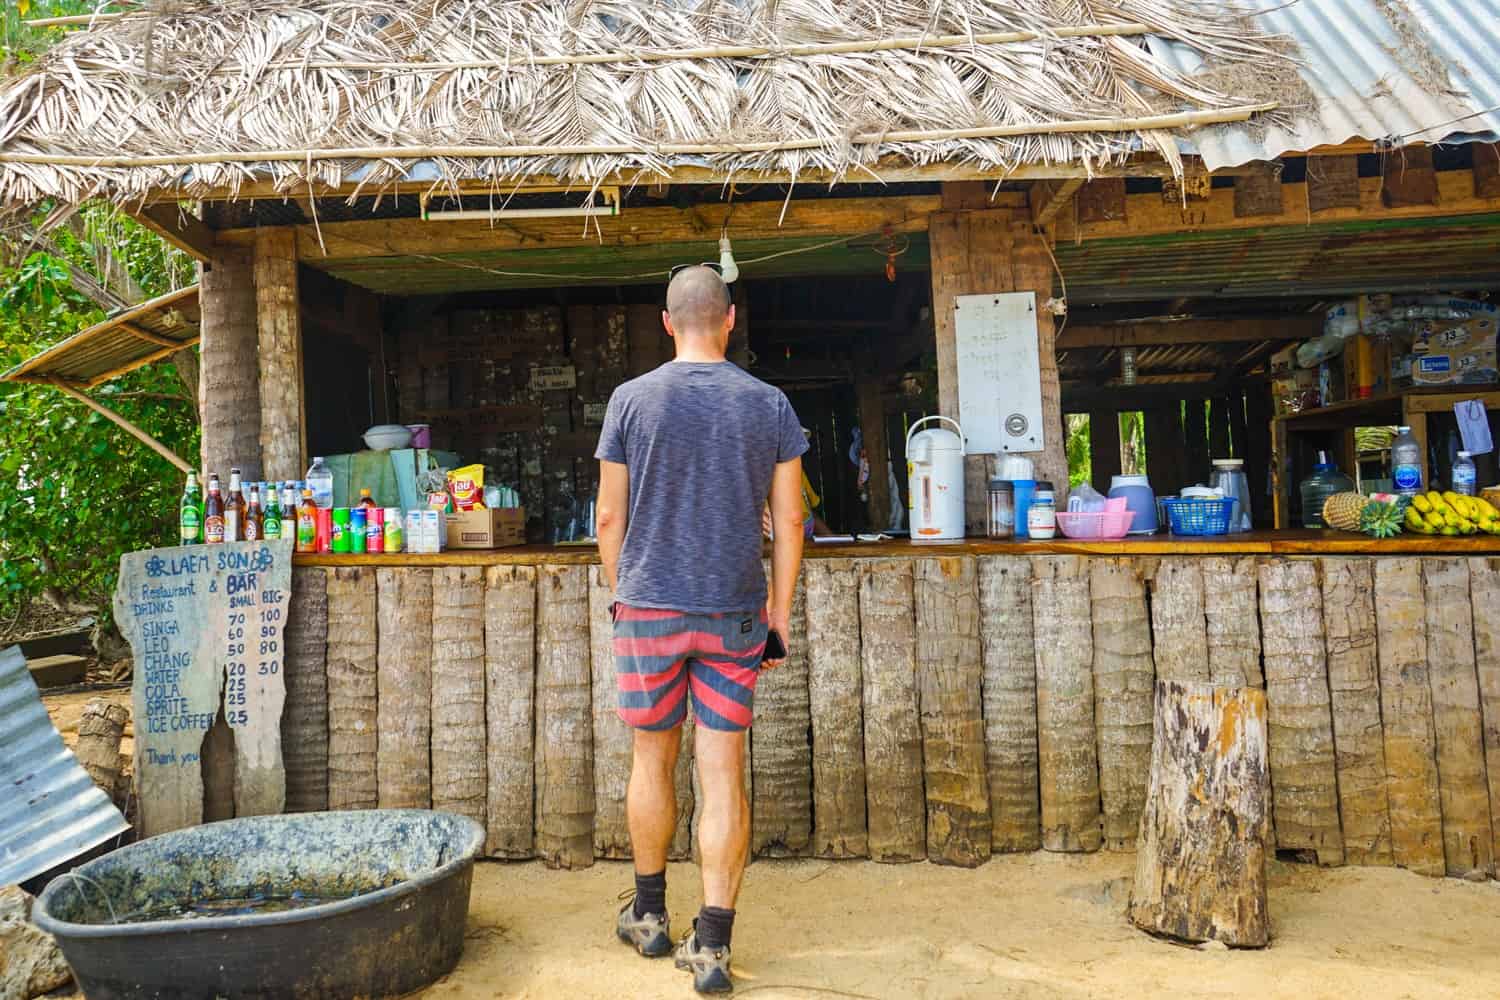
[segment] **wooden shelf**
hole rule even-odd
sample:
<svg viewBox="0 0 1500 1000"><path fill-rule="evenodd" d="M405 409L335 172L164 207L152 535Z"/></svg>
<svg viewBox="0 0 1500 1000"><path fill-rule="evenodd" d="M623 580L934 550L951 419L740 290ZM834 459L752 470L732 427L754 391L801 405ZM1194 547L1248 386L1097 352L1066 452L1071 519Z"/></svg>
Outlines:
<svg viewBox="0 0 1500 1000"><path fill-rule="evenodd" d="M1356 400L1348 400L1291 414L1274 417L1272 421L1294 427L1321 422L1321 418L1334 417L1339 425L1346 425L1350 419L1392 412L1396 415L1391 423L1401 423L1404 405L1421 413L1445 408L1452 403L1440 397L1452 397L1452 402L1470 398L1486 398L1496 395L1497 388L1494 384L1417 387Z"/></svg>

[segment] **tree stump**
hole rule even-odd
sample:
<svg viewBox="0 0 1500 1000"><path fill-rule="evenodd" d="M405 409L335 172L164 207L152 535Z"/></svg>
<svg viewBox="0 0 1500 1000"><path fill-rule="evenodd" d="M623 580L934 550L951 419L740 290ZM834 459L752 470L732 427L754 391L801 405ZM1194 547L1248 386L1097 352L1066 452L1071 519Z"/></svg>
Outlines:
<svg viewBox="0 0 1500 1000"><path fill-rule="evenodd" d="M1130 920L1145 931L1188 941L1216 940L1233 947L1264 947L1269 939L1265 866L1270 833L1268 801L1267 704L1264 692L1251 688L1218 688L1206 682L1157 681L1154 695L1155 729L1148 792L1140 827L1135 877L1128 910Z"/></svg>
<svg viewBox="0 0 1500 1000"><path fill-rule="evenodd" d="M78 738L74 750L75 756L97 786L113 799L121 771L121 757L120 748L130 713L127 706L96 697L85 705L78 727Z"/></svg>

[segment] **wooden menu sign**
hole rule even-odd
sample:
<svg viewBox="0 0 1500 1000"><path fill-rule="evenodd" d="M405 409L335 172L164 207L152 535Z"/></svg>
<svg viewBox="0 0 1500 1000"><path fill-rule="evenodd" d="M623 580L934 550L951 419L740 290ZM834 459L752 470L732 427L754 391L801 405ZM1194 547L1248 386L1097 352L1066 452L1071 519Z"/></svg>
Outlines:
<svg viewBox="0 0 1500 1000"><path fill-rule="evenodd" d="M117 621L134 654L135 765L141 833L146 837L202 822L203 795L201 756L203 741L221 709L235 736L235 813L240 816L279 813L285 804L285 777L280 738L281 713L285 701L283 635L290 595L292 542L288 540L146 550L123 555L113 604Z"/></svg>

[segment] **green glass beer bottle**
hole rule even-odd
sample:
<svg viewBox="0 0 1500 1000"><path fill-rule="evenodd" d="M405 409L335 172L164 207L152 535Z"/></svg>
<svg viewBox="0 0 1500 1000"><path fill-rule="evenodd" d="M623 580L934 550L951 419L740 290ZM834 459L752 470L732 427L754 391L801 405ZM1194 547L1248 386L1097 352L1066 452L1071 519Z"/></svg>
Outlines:
<svg viewBox="0 0 1500 1000"><path fill-rule="evenodd" d="M187 476L184 492L179 505L179 544L184 545L198 544L203 541L202 525L203 521L202 499L195 473L190 471Z"/></svg>
<svg viewBox="0 0 1500 1000"><path fill-rule="evenodd" d="M281 510L279 492L274 484L268 484L264 492L263 509L263 524L262 535L265 540L279 540L282 536L283 515Z"/></svg>

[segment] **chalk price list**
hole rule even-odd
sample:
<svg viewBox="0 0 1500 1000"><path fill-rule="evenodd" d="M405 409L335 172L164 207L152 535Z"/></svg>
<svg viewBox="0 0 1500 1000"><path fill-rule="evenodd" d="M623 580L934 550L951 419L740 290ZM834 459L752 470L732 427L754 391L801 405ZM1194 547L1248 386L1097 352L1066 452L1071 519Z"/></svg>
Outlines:
<svg viewBox="0 0 1500 1000"><path fill-rule="evenodd" d="M248 570L225 577L225 592L229 599L225 637L226 674L224 704L226 720L232 729L248 728L256 718L267 683L281 673L281 635L286 594L276 589L261 589L258 571Z"/></svg>

